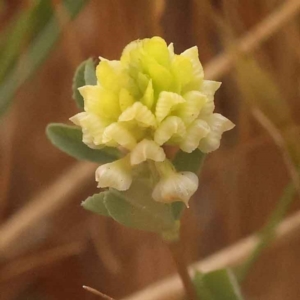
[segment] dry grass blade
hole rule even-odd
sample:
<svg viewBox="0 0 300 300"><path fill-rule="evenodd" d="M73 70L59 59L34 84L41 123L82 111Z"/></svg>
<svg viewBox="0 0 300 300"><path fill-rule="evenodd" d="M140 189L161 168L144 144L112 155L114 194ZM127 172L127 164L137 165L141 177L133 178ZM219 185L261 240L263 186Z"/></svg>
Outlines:
<svg viewBox="0 0 300 300"><path fill-rule="evenodd" d="M13 144L14 132L17 122L15 115L13 111L9 119L2 120L5 122L5 126L0 132L1 137L0 147L1 151L0 158L1 176L0 181L0 222L5 215L6 210L8 202L8 193L11 182L10 181L12 172L13 156Z"/></svg>
<svg viewBox="0 0 300 300"><path fill-rule="evenodd" d="M107 226L106 228L106 223L99 224L98 218L92 218L89 228L91 239L95 247L95 249L100 260L110 273L116 275L122 271L122 264L119 257L114 253L112 245L108 237L109 232ZM103 243L103 241L104 240L107 242Z"/></svg>
<svg viewBox="0 0 300 300"><path fill-rule="evenodd" d="M235 266L242 262L253 250L256 246L260 238L256 235L252 235L229 247L203 260L192 265L189 269L191 273L198 269L202 272L208 272L219 268L223 268L229 266ZM182 299L184 293L182 285L178 276L174 275L158 283L150 285L145 289L131 296L124 298L124 300L178 300ZM272 247L284 242L298 234L300 227L300 212L298 212L283 221L276 230L276 238Z"/></svg>
<svg viewBox="0 0 300 300"><path fill-rule="evenodd" d="M18 249L20 239L38 224L45 221L45 219L54 214L58 210L68 203L80 188L85 180L89 180L96 166L85 162L81 162L72 167L58 178L52 185L34 197L28 204L15 214L5 223L0 228L0 257L5 258L9 258L15 256L18 252L22 252L22 249Z"/></svg>
<svg viewBox="0 0 300 300"><path fill-rule="evenodd" d="M252 108L252 113L253 115L256 119L268 132L280 150L282 154L285 163L294 186L300 198L300 181L299 172L298 172L296 167L291 158L291 156L288 149L284 139L280 132L262 111L256 108Z"/></svg>
<svg viewBox="0 0 300 300"><path fill-rule="evenodd" d="M104 299L109 300L115 300L109 296L104 294L93 288L87 286L83 286L84 289L90 292L95 295L99 296Z"/></svg>
<svg viewBox="0 0 300 300"><path fill-rule="evenodd" d="M71 256L80 254L84 248L84 244L81 242L74 242L69 244L61 246L56 247L51 249L22 258L15 260L1 268L0 275L0 283L14 279L18 276L22 275L33 270L40 269Z"/></svg>
<svg viewBox="0 0 300 300"><path fill-rule="evenodd" d="M294 18L298 14L300 10L300 0L291 0L285 2L285 3L261 22L252 30L244 36L238 41L237 41L235 54L245 54L253 52L257 48L265 41L269 38L274 34L288 22ZM234 62L234 58L231 53L225 53L220 55L215 58L205 66L205 73L208 79L209 78L217 79L221 77L232 68Z"/></svg>

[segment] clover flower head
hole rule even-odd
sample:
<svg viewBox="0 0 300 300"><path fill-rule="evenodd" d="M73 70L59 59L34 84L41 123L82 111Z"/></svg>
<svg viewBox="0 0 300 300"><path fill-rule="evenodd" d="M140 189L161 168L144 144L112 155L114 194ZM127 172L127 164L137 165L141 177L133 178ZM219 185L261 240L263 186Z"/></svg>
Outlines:
<svg viewBox="0 0 300 300"><path fill-rule="evenodd" d="M83 136L83 142L92 148L100 148L106 146L120 148L127 158L99 167L96 173L96 178L100 187L113 187L120 190L127 190L131 183L131 169L137 165L149 160L158 163L163 163L166 159L164 146L169 145L179 148L184 152L191 153L197 148L206 153L216 150L219 146L221 137L224 132L233 128L233 123L223 116L214 112L214 94L220 86L219 82L204 80L204 72L198 57L198 47L193 47L178 55L174 53L173 43L169 45L160 37L134 41L125 47L121 56L120 60L109 60L102 58L96 70L97 84L84 86L79 89L84 99L84 111L72 117L71 121L82 128ZM180 200L186 202L196 190L198 183L191 174L178 173L174 171L171 176L163 176L154 190L153 197L156 201L169 202ZM177 185L184 186L188 182L192 183L186 191L178 193L178 197L174 193Z"/></svg>

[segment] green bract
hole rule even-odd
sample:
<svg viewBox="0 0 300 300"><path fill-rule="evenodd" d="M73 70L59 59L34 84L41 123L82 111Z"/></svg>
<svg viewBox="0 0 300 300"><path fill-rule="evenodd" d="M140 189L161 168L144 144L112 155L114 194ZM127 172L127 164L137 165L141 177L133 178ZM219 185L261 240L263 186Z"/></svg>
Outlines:
<svg viewBox="0 0 300 300"><path fill-rule="evenodd" d="M83 136L83 142L90 147L96 149L106 146L119 148L125 155L122 159L99 167L96 172L96 179L101 187L111 187L123 191L130 187L132 180L132 174L134 167L142 163L150 161L150 169L156 179L153 197L156 201L167 202L182 201L186 203L198 187L198 178L191 172L176 173L175 169L167 159L164 150L164 145L176 146L185 152L190 153L197 149L205 153L216 150L219 146L222 133L233 128L233 123L221 115L214 113L214 93L219 87L221 83L205 80L202 66L198 58L198 47L193 47L178 55L174 53L173 44L167 45L163 39L158 37L135 41L126 46L119 61L110 61L102 58L96 70L97 84L83 86L79 90L84 100L84 111L72 117L71 121L82 128Z"/></svg>

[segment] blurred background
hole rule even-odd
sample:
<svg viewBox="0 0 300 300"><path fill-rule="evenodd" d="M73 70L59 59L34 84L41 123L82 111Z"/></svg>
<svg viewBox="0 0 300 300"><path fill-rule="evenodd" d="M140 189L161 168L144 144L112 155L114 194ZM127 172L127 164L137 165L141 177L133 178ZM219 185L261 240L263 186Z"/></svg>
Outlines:
<svg viewBox="0 0 300 300"><path fill-rule="evenodd" d="M206 78L222 81L222 86L215 98L216 110L232 120L238 126L224 135L221 149L209 155L204 164L199 191L191 202L191 208L185 212L182 231L186 260L191 263L207 256L262 228L279 200L287 184L292 182L299 187L297 168L300 164L300 0L39 0L0 0L0 7L0 221L0 300L96 299L97 297L83 290L82 285L88 285L117 298L122 298L172 273L175 269L166 247L156 235L122 227L111 220L93 215L80 207L81 201L96 191L94 172L96 165L76 161L53 147L46 137L44 128L51 122L69 123L68 118L77 112L71 89L73 74L79 63L88 58L101 56L111 59L118 59L124 46L132 40L158 35L174 43L176 54L197 44L201 61L204 65ZM300 241L300 228L295 234L264 252L252 269L242 286L247 299L299 299ZM289 215L299 210L299 196L293 194L290 198L283 197L280 218L286 210Z"/></svg>

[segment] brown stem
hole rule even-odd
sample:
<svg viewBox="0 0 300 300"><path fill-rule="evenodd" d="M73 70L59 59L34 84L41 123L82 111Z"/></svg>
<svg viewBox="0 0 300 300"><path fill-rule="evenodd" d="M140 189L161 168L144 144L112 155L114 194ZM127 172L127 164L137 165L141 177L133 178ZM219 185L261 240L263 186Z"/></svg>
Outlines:
<svg viewBox="0 0 300 300"><path fill-rule="evenodd" d="M189 275L186 263L184 260L183 251L180 241L173 241L168 243L168 246L172 255L172 256L177 268L177 270L184 286L188 300L199 300L198 295L197 297L196 291Z"/></svg>

